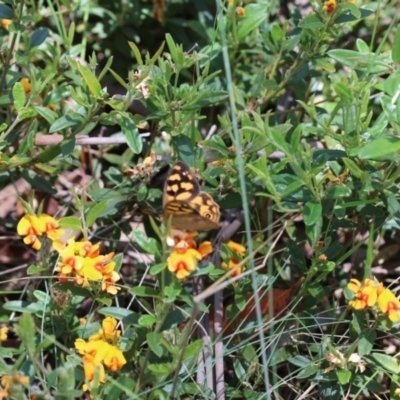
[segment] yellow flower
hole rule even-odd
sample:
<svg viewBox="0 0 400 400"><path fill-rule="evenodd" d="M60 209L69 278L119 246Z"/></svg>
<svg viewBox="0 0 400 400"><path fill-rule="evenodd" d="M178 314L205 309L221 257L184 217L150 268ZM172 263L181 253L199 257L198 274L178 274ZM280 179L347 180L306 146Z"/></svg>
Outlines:
<svg viewBox="0 0 400 400"><path fill-rule="evenodd" d="M64 230L60 229L58 229L59 225L57 220L50 216L46 214L41 214L38 218L44 226L43 229L43 233L47 235L47 237L53 241L55 241L59 240L62 235L64 234Z"/></svg>
<svg viewBox="0 0 400 400"><path fill-rule="evenodd" d="M9 328L5 326L6 327L1 327L0 330L0 341L4 341L7 340L7 336L9 329Z"/></svg>
<svg viewBox="0 0 400 400"><path fill-rule="evenodd" d="M229 265L228 265L224 262L221 263L221 267L225 269L234 269L231 276L238 276L241 272L241 268L237 266L240 262L241 257L245 254L246 250L246 248L242 245L233 241L229 241L226 245L231 248L234 252L238 254L239 256L238 258L234 257L231 257L229 261Z"/></svg>
<svg viewBox="0 0 400 400"><path fill-rule="evenodd" d="M90 384L85 383L83 386L83 390L86 391L90 391L91 387L90 383L92 383L96 376L96 371L98 374L98 382L100 383L104 383L105 381L105 374L104 367L102 363L95 363L90 356L85 356L83 359L83 365L85 378L89 383Z"/></svg>
<svg viewBox="0 0 400 400"><path fill-rule="evenodd" d="M82 339L77 338L74 344L75 347L80 354L84 356L90 356L93 363L97 364L102 362L107 354L109 350L110 345L106 342L102 340L95 340L87 342Z"/></svg>
<svg viewBox="0 0 400 400"><path fill-rule="evenodd" d="M370 307L374 306L377 300L378 293L377 295L378 286L373 279L365 279L362 285L357 279L351 279L350 283L347 285L350 290L353 291L355 298L354 300L349 301L349 305L355 309L360 310Z"/></svg>
<svg viewBox="0 0 400 400"><path fill-rule="evenodd" d="M67 277L73 274L82 269L85 261L84 257L79 256L75 255L75 244L72 240L64 249L60 251L60 256L61 260L58 264L56 270L60 273L61 277Z"/></svg>
<svg viewBox="0 0 400 400"><path fill-rule="evenodd" d="M52 217L46 214L42 214L38 216L32 215L26 215L22 217L18 223L17 228L17 233L21 236L26 236L24 239L24 243L32 246L35 250L39 250L42 245L38 238L40 236L44 234L54 241L59 239L60 236L64 234L64 230L58 229L58 222Z"/></svg>
<svg viewBox="0 0 400 400"><path fill-rule="evenodd" d="M336 0L328 0L324 2L323 10L329 15L330 15L335 11L337 4L336 5Z"/></svg>
<svg viewBox="0 0 400 400"><path fill-rule="evenodd" d="M81 256L94 258L100 255L100 242L95 244L93 244L89 241L82 240L82 241L75 243L75 250L77 254L81 255Z"/></svg>
<svg viewBox="0 0 400 400"><path fill-rule="evenodd" d="M120 276L116 271L112 271L111 273L103 277L102 284L102 290L110 294L115 295L116 295L121 288L114 285L113 284L119 280Z"/></svg>
<svg viewBox="0 0 400 400"><path fill-rule="evenodd" d="M17 227L17 233L21 236L26 236L23 240L25 244L32 246L35 250L39 250L42 245L37 236L41 236L44 228L43 224L37 216L31 215L25 215L19 220Z"/></svg>
<svg viewBox="0 0 400 400"><path fill-rule="evenodd" d="M94 258L86 257L84 260L84 264L80 274L84 279L89 280L102 280L104 276L109 274L113 272L116 263L111 261L111 260L115 253L111 253L107 255L100 255Z"/></svg>
<svg viewBox="0 0 400 400"><path fill-rule="evenodd" d="M178 279L184 279L191 274L190 273L196 269L199 260L203 259L201 255L196 249L190 248L186 241L181 241L175 246L175 250L171 254L168 259L168 270L175 273Z"/></svg>
<svg viewBox="0 0 400 400"><path fill-rule="evenodd" d="M21 385L19 384L28 385L29 383L29 378L25 376L24 376L18 372L15 372L14 376L6 375L1 378L1 384L2 388L0 388L0 399L7 398L7 397L11 398L12 393L11 392L12 386L15 385Z"/></svg>
<svg viewBox="0 0 400 400"><path fill-rule="evenodd" d="M400 320L400 302L393 293L390 289L386 288L381 293L378 298L378 306L381 311L385 314L387 314L389 318L392 322L396 322Z"/></svg>
<svg viewBox="0 0 400 400"><path fill-rule="evenodd" d="M116 371L120 369L126 364L126 360L123 354L117 345L109 345L109 350L107 354L104 359L104 363L106 367L115 372Z"/></svg>
<svg viewBox="0 0 400 400"><path fill-rule="evenodd" d="M1 22L1 24L4 29L8 29L10 24L12 23L12 20L8 19L2 19Z"/></svg>
<svg viewBox="0 0 400 400"><path fill-rule="evenodd" d="M119 339L121 334L121 330L115 330L116 326L117 326L118 322L117 320L111 317L106 317L102 322L102 327L97 334L90 336L89 341L98 340L105 340L112 341L112 342Z"/></svg>

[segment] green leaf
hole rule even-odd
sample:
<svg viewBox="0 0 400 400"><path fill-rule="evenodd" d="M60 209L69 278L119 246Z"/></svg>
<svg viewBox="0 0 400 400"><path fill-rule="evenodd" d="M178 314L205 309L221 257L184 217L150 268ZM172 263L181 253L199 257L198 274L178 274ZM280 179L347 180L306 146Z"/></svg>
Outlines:
<svg viewBox="0 0 400 400"><path fill-rule="evenodd" d="M225 91L219 90L221 91L214 90L208 89L210 90L205 90L201 92L201 94L187 104L181 107L181 110L188 111L195 110L199 108L208 107L218 104L225 101L228 97L228 93Z"/></svg>
<svg viewBox="0 0 400 400"><path fill-rule="evenodd" d="M49 304L51 299L50 295L44 292L39 290L35 290L33 293L33 296L40 302L45 305Z"/></svg>
<svg viewBox="0 0 400 400"><path fill-rule="evenodd" d="M136 60L139 66L141 66L144 64L140 52L139 48L138 48L134 42L132 42L128 41L128 44L133 52Z"/></svg>
<svg viewBox="0 0 400 400"><path fill-rule="evenodd" d="M53 133L73 126L81 125L84 120L84 118L81 114L74 112L73 113L63 116L57 120L50 126L49 133Z"/></svg>
<svg viewBox="0 0 400 400"><path fill-rule="evenodd" d="M20 120L20 121L31 118L36 117L37 113L35 109L32 107L24 107L19 111L18 116Z"/></svg>
<svg viewBox="0 0 400 400"><path fill-rule="evenodd" d="M41 45L46 39L49 34L49 30L46 28L41 28L37 30L31 35L29 45L29 49L31 49L34 47Z"/></svg>
<svg viewBox="0 0 400 400"><path fill-rule="evenodd" d="M34 108L40 116L42 116L50 125L54 123L56 121L58 114L55 112L46 107L40 106L34 106Z"/></svg>
<svg viewBox="0 0 400 400"><path fill-rule="evenodd" d="M107 205L108 201L109 200L104 200L100 202L95 204L90 209L87 215L86 220L86 224L88 228L91 227L96 220L105 209Z"/></svg>
<svg viewBox="0 0 400 400"><path fill-rule="evenodd" d="M251 32L257 30L261 23L267 19L268 14L267 7L265 7L265 4L250 4L245 7L245 15L239 19L237 33L238 39L241 40L245 39Z"/></svg>
<svg viewBox="0 0 400 400"><path fill-rule="evenodd" d="M316 224L317 222L318 221L322 219L322 206L320 202L314 201L309 201L305 204L303 212L304 220L305 224L309 226Z"/></svg>
<svg viewBox="0 0 400 400"><path fill-rule="evenodd" d="M368 331L365 331L361 332L358 344L358 352L361 358L365 355L369 355L373 348L373 347L376 337L377 336L376 331L372 330Z"/></svg>
<svg viewBox="0 0 400 400"><path fill-rule="evenodd" d="M204 346L204 342L201 338L200 340L197 340L187 345L184 352L183 360L188 360L188 359L193 357L197 357L199 353L202 349Z"/></svg>
<svg viewBox="0 0 400 400"><path fill-rule="evenodd" d="M145 251L150 254L154 255L159 254L158 243L154 238L151 238L147 237L143 231L135 230L132 234L134 241Z"/></svg>
<svg viewBox="0 0 400 400"><path fill-rule="evenodd" d="M10 311L25 313L36 313L44 311L44 308L42 304L34 303L23 301L8 301L2 305L3 308Z"/></svg>
<svg viewBox="0 0 400 400"><path fill-rule="evenodd" d="M129 116L127 113L120 113L122 118L120 123L122 131L127 141L127 144L134 154L140 154L143 148L143 142L139 134L138 128L133 120Z"/></svg>
<svg viewBox="0 0 400 400"><path fill-rule="evenodd" d="M16 82L13 87L12 91L13 99L13 103L16 110L18 112L24 107L26 100L25 92L23 86L20 82Z"/></svg>
<svg viewBox="0 0 400 400"><path fill-rule="evenodd" d="M396 153L400 150L400 138L393 136L381 136L375 140L371 141L358 151L358 157L362 159L381 159L387 157Z"/></svg>
<svg viewBox="0 0 400 400"><path fill-rule="evenodd" d="M339 383L343 385L348 384L350 381L352 375L351 371L340 370L336 370L337 375Z"/></svg>
<svg viewBox="0 0 400 400"><path fill-rule="evenodd" d="M378 362L383 369L390 372L395 374L399 374L400 370L399 368L398 361L393 357L385 354L377 353L372 353L371 355L374 360Z"/></svg>
<svg viewBox="0 0 400 400"><path fill-rule="evenodd" d="M61 228L70 229L77 231L80 231L81 229L81 225L80 220L78 217L70 216L69 217L65 217L60 219L59 221L59 225Z"/></svg>
<svg viewBox="0 0 400 400"><path fill-rule="evenodd" d="M8 6L4 4L0 4L0 19L11 19L15 16L14 15L13 9Z"/></svg>
<svg viewBox="0 0 400 400"><path fill-rule="evenodd" d="M159 357L161 357L162 356L164 352L164 348L160 345L160 343L163 338L163 337L162 333L151 332L146 335L146 336L149 347L153 352L155 354Z"/></svg>
<svg viewBox="0 0 400 400"><path fill-rule="evenodd" d="M160 292L157 290L153 289L149 287L144 286L140 286L138 287L134 287L130 289L130 293L131 293L140 297L152 297L159 298L160 296Z"/></svg>
<svg viewBox="0 0 400 400"><path fill-rule="evenodd" d="M90 91L95 97L99 97L101 93L101 87L100 83L89 67L79 62L77 64L78 69L87 85L88 86Z"/></svg>
<svg viewBox="0 0 400 400"><path fill-rule="evenodd" d="M345 157L344 156L343 161L344 163L349 170L351 174L352 175L358 178L360 178L363 174L363 172L353 160Z"/></svg>
<svg viewBox="0 0 400 400"><path fill-rule="evenodd" d="M44 272L48 272L47 268L44 267L39 265L33 264L28 267L27 272L28 275L39 275Z"/></svg>
<svg viewBox="0 0 400 400"><path fill-rule="evenodd" d="M153 315L144 315L140 317L138 322L140 326L147 328L149 328L154 325L156 324L157 320Z"/></svg>
<svg viewBox="0 0 400 400"><path fill-rule="evenodd" d="M288 361L292 364L299 367L303 368L311 364L311 360L303 356L299 355L298 356L292 357L287 360Z"/></svg>
<svg viewBox="0 0 400 400"><path fill-rule="evenodd" d="M151 275L155 275L166 269L167 265L166 263L158 263L160 264L156 264L151 267L149 272Z"/></svg>
<svg viewBox="0 0 400 400"><path fill-rule="evenodd" d="M393 43L392 48L392 58L394 63L399 64L400 62L400 28L398 27L395 34Z"/></svg>
<svg viewBox="0 0 400 400"><path fill-rule="evenodd" d="M166 40L172 59L176 65L176 67L178 70L182 69L184 62L184 56L183 51L181 46L177 46L174 41L172 37L168 32L166 35Z"/></svg>
<svg viewBox="0 0 400 400"><path fill-rule="evenodd" d="M104 307L100 309L97 312L103 315L115 318L115 319L120 320L126 319L132 317L133 315L137 315L136 313L124 308L118 307Z"/></svg>
<svg viewBox="0 0 400 400"><path fill-rule="evenodd" d="M19 318L19 322L14 328L18 336L22 342L25 346L28 354L35 354L36 352L35 325L32 316L27 313L23 313L23 315Z"/></svg>
<svg viewBox="0 0 400 400"><path fill-rule="evenodd" d="M56 194L57 192L51 185L49 181L49 179L47 179L42 176L37 174L32 170L25 170L23 171L22 171L21 175L26 181L32 185L32 187L45 193L52 194Z"/></svg>
<svg viewBox="0 0 400 400"><path fill-rule="evenodd" d="M317 15L313 14L309 14L304 18L301 19L298 26L301 28L320 28L324 27L324 23L319 19Z"/></svg>

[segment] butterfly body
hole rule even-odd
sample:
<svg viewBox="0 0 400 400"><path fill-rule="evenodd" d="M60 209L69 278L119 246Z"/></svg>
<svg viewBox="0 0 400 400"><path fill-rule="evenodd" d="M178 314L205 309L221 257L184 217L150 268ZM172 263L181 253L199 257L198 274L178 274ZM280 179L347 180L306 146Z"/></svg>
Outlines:
<svg viewBox="0 0 400 400"><path fill-rule="evenodd" d="M217 229L220 216L219 206L212 198L209 194L200 190L200 185L185 163L179 161L174 164L169 172L164 186L163 199L163 217L165 224L171 219L171 225L176 228L195 231Z"/></svg>

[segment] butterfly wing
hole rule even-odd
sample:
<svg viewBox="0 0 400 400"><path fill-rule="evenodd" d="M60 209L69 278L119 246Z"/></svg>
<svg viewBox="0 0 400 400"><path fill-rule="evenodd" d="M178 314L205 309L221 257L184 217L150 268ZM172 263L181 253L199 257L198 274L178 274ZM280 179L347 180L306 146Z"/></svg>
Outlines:
<svg viewBox="0 0 400 400"><path fill-rule="evenodd" d="M219 208L210 195L200 191L200 187L197 181L191 173L188 167L183 162L178 161L171 169L167 177L164 188L163 201L163 216L165 223L171 218L171 224L177 228L189 230L204 230L217 229L220 215Z"/></svg>

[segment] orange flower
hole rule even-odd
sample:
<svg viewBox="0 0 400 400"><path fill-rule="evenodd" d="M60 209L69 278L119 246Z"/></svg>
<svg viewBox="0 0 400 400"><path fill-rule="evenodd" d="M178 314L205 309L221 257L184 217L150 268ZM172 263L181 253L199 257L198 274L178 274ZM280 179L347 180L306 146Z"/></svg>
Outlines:
<svg viewBox="0 0 400 400"><path fill-rule="evenodd" d="M335 10L337 6L336 1L337 0L328 0L324 2L323 10L329 15L331 15Z"/></svg>
<svg viewBox="0 0 400 400"><path fill-rule="evenodd" d="M245 9L242 7L237 7L236 10L236 14L241 17L245 15Z"/></svg>
<svg viewBox="0 0 400 400"><path fill-rule="evenodd" d="M393 293L390 289L386 288L381 293L378 298L378 306L382 313L387 314L389 318L392 322L396 322L400 320L400 302Z"/></svg>
<svg viewBox="0 0 400 400"><path fill-rule="evenodd" d="M350 283L347 285L350 290L353 291L355 298L354 300L349 301L349 305L353 307L354 309L359 310L374 306L377 300L378 294L377 292L379 287L373 279L365 279L362 285L357 279L351 279Z"/></svg>
<svg viewBox="0 0 400 400"><path fill-rule="evenodd" d="M31 92L31 84L28 78L21 78L19 82L21 83L24 89L25 94L27 94Z"/></svg>

